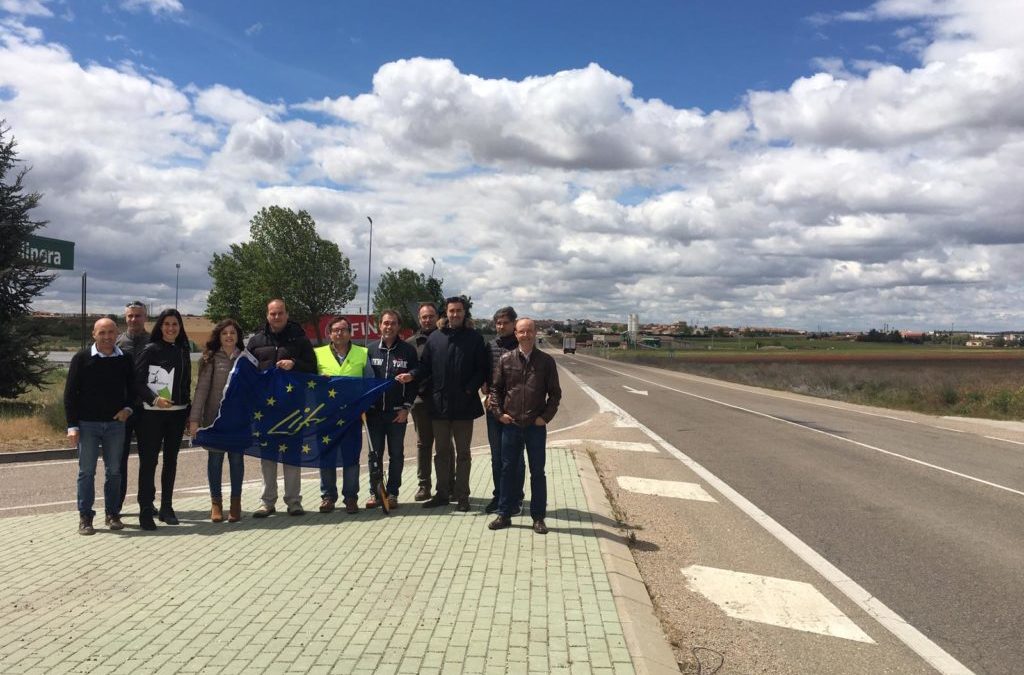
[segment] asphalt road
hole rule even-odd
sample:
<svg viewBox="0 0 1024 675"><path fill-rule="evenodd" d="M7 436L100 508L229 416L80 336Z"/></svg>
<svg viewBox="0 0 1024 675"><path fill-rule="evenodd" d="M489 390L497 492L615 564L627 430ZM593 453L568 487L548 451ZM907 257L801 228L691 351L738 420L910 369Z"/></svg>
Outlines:
<svg viewBox="0 0 1024 675"><path fill-rule="evenodd" d="M981 426L977 432L953 430L955 424L939 418L898 414L726 384L680 374L577 356L562 356L559 363L728 484L975 673L1020 673L1024 667L1024 458L1024 444L1018 431Z"/></svg>

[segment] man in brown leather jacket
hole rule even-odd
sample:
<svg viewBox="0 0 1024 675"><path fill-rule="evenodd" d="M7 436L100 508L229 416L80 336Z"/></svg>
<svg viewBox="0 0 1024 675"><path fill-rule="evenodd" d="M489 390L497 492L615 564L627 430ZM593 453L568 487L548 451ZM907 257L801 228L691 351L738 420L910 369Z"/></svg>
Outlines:
<svg viewBox="0 0 1024 675"><path fill-rule="evenodd" d="M495 417L505 426L502 432L502 466L497 517L488 526L492 531L510 526L510 516L515 508L518 489L514 468L525 447L530 473L530 509L534 532L546 535L546 478L544 470L546 455L546 426L556 414L561 398L561 393L556 363L552 357L536 348L536 328L533 319L521 318L516 323L515 333L519 347L501 356L492 382L488 405Z"/></svg>

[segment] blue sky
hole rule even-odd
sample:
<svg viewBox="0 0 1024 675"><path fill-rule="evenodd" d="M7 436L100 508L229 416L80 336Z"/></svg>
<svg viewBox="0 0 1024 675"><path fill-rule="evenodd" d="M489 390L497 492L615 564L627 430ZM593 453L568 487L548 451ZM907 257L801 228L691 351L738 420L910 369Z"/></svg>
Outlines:
<svg viewBox="0 0 1024 675"><path fill-rule="evenodd" d="M484 312L511 303L523 314L620 320L633 311L646 321L865 330L886 325L918 330L959 326L1024 329L1024 193L1018 188L1024 157L1024 5L1017 0L896 0L800 2L266 2L163 0L0 0L0 110L31 169L29 185L45 195L38 215L50 222L43 234L76 241L77 273L61 276L37 302L38 309L75 310L78 271L89 272L93 308L116 311L128 295L161 307L174 299L175 262L181 262L181 308L200 313L206 304L209 257L246 237L249 219L265 205L309 210L322 235L338 243L360 275L355 307L366 294L367 215L374 217L373 276L390 266L428 272L434 258L447 291L470 293Z"/></svg>
<svg viewBox="0 0 1024 675"><path fill-rule="evenodd" d="M265 100L297 101L364 92L377 68L384 63L418 56L451 59L460 70L489 78L522 79L536 74L579 68L593 61L632 80L636 96L661 99L677 107L724 109L737 105L747 90L783 88L807 71L814 58L830 55L869 60L881 57L909 64L913 59L898 49L897 21L863 22L823 25L814 18L869 6L862 2L714 2L695 0L668 2L414 2L307 2L301 4L235 1L186 4L182 12L157 18L146 12L116 12L103 3L72 3L73 22L54 17L47 25L48 35L69 46L79 59L112 65L125 58L148 66L179 85L227 84Z"/></svg>

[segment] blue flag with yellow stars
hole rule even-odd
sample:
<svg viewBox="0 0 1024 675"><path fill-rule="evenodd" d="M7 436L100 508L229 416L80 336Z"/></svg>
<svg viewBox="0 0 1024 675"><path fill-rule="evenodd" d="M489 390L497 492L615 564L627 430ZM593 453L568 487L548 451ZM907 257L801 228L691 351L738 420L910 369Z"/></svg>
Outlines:
<svg viewBox="0 0 1024 675"><path fill-rule="evenodd" d="M333 377L286 371L275 368L260 371L254 358L246 351L236 361L225 388L218 415L213 424L198 431L192 442L202 447L240 453L297 466L332 468L339 465L348 466L358 463L361 447L361 414L380 398L393 381L371 378Z"/></svg>

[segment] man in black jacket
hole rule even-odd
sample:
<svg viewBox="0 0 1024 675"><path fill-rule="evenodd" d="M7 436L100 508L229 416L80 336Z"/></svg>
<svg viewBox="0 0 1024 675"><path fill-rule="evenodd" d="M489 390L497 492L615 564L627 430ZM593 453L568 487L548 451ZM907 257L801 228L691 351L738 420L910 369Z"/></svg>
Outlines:
<svg viewBox="0 0 1024 675"><path fill-rule="evenodd" d="M437 483L435 496L423 503L424 508L432 508L448 504L452 493L458 502L458 511L470 510L469 482L473 420L485 414L478 392L484 382L488 366L486 346L480 334L466 325L469 315L462 297L454 296L445 300L447 325L433 332L427 340L416 375L417 380L423 381L429 378L431 383L428 402L433 428L436 449L435 466ZM456 458L454 487L449 483L450 466L453 444Z"/></svg>
<svg viewBox="0 0 1024 675"><path fill-rule="evenodd" d="M289 320L285 302L281 299L272 299L267 306L267 321L263 329L251 337L246 348L257 360L260 369L275 367L285 370L294 370L298 372L317 373L316 360L312 345L301 326L297 323ZM261 463L264 486L261 506L252 513L254 518L265 518L276 511L277 489L277 461L263 459ZM289 515L300 516L304 514L301 502L300 467L286 464L283 470L285 487L284 499Z"/></svg>
<svg viewBox="0 0 1024 675"><path fill-rule="evenodd" d="M369 347L369 362L375 377L383 379L395 379L400 385L389 388L367 413L367 429L369 440L370 499L367 503L367 509L377 506L377 488L383 477L383 460L385 445L389 459L388 478L385 488L390 509L397 508L404 463L404 442L409 413L416 397L417 389L409 373L417 367L418 361L415 347L399 339L398 335L401 325L400 317L394 309L381 310L379 324L381 336L379 343Z"/></svg>

